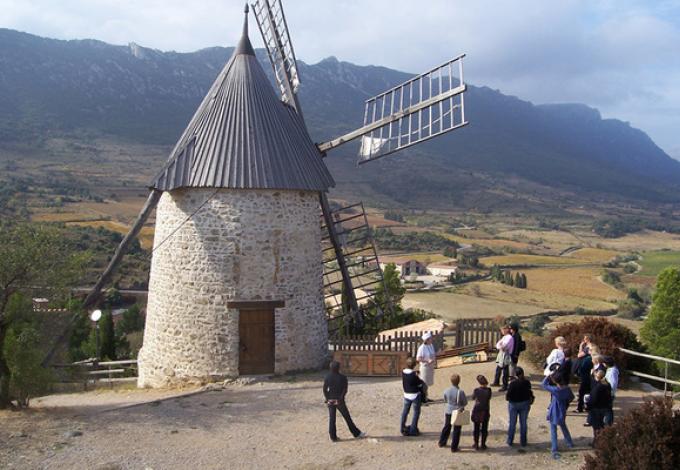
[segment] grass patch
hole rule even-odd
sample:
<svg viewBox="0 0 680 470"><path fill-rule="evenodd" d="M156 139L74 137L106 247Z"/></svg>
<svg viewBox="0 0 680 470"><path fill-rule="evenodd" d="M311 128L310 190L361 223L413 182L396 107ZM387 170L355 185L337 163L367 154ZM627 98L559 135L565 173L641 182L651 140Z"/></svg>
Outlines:
<svg viewBox="0 0 680 470"><path fill-rule="evenodd" d="M482 297L495 300L539 307L542 311L551 310L569 311L579 308L600 311L615 308L615 304L606 300L616 296L623 296L624 294L599 281L597 277L598 271L594 269L590 271L586 281L600 284L605 294L598 298L582 296L591 292L578 291L580 295L570 292L566 289L559 289L550 286L552 278L552 283L558 283L565 280L568 284L572 275L576 276L579 268L559 269L542 269L538 268L524 270L528 278L528 289L519 289L496 282L483 281L466 284L457 289L458 293L473 295L476 288ZM528 274L533 271L535 283L533 288Z"/></svg>
<svg viewBox="0 0 680 470"><path fill-rule="evenodd" d="M494 318L499 315L508 316L514 314L525 316L535 314L544 310L541 306L530 305L479 296L462 294L454 292L437 291L433 292L407 293L402 301L403 306L409 308L418 308L433 312L444 320L449 321L466 318Z"/></svg>
<svg viewBox="0 0 680 470"><path fill-rule="evenodd" d="M598 248L581 248L583 249L576 250L568 254L567 256L578 259L598 263L604 263L608 261L621 253L613 250L602 249Z"/></svg>
<svg viewBox="0 0 680 470"><path fill-rule="evenodd" d="M661 250L659 251L654 251L644 252L642 255L642 260L639 262L643 269L637 274L644 276L649 276L656 277L664 268L671 266L680 266L680 251Z"/></svg>
<svg viewBox="0 0 680 470"><path fill-rule="evenodd" d="M571 267L569 268L534 268L523 271L527 275L528 290L549 294L573 296L601 300L616 300L625 298L625 294L606 284L599 279L603 271L598 267Z"/></svg>

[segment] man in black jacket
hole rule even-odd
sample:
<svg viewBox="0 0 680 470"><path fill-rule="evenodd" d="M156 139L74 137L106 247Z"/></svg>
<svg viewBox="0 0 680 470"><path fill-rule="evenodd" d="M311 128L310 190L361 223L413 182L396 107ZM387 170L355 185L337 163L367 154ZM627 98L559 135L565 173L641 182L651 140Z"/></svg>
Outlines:
<svg viewBox="0 0 680 470"><path fill-rule="evenodd" d="M527 445L527 435L528 427L527 420L529 412L534 400L534 395L531 388L531 384L529 380L525 378L524 371L521 367L517 367L515 379L510 382L506 395L506 400L508 401L509 421L508 433L506 442L509 446L513 446L517 420L519 417L520 425L520 445L523 447Z"/></svg>
<svg viewBox="0 0 680 470"><path fill-rule="evenodd" d="M404 402L401 418L400 430L402 435L407 436L419 436L418 423L423 395L423 389L427 386L419 377L415 370L416 359L409 356L406 362L406 367L402 372L402 378ZM410 426L406 426L406 422L412 406L413 408L413 416Z"/></svg>
<svg viewBox="0 0 680 470"><path fill-rule="evenodd" d="M336 430L336 410L339 411L345 420L350 431L355 438L361 438L366 435L357 428L352 419L345 403L345 397L348 387L348 382L347 377L339 372L340 368L340 363L336 361L332 361L330 365L330 372L325 378L323 388L324 397L329 411L329 433L331 441L335 442L338 441Z"/></svg>

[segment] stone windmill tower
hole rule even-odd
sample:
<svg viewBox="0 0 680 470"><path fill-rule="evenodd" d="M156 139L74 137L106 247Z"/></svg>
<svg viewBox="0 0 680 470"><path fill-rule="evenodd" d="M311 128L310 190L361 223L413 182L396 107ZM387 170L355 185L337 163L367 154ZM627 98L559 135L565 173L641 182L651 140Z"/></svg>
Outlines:
<svg viewBox="0 0 680 470"><path fill-rule="evenodd" d="M242 38L180 139L167 164L152 183L154 189L164 192L157 206L155 244L151 267L144 344L139 357L139 385L152 386L189 378L206 379L243 374L264 373L316 368L326 359L327 329L323 302L319 220L319 193L328 190L334 183L298 115L280 101L256 58L247 33L247 17ZM187 224L182 222L195 211L196 215Z"/></svg>
<svg viewBox="0 0 680 470"><path fill-rule="evenodd" d="M297 65L280 0L256 0L253 7L279 89L278 97L257 60L248 36L247 13L240 42L199 107L159 174L153 179L147 203L84 303L88 306L99 300L101 288L110 280L130 241L136 237L152 210L157 207L144 343L139 355L139 385L156 387L176 382L206 381L244 374L280 373L320 367L327 357L328 330L338 317L360 325L363 314L362 300L389 312L389 299L380 306L374 288L383 281L362 203L332 210L325 192L335 184L322 158L334 148L360 138L359 165L371 161L466 125L463 96L463 54L366 101L363 126L331 141L314 145L306 129L296 91L300 83Z"/></svg>

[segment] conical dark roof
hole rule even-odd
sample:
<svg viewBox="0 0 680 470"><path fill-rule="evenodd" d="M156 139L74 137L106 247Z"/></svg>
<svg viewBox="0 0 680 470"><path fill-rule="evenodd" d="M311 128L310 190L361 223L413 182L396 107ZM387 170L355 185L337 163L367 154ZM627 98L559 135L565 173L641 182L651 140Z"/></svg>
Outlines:
<svg viewBox="0 0 680 470"><path fill-rule="evenodd" d="M335 184L317 148L312 141L302 120L294 109L280 101L256 58L247 34L247 22L243 36L230 59L214 83L179 140L164 168L152 181L151 187L166 191L182 187L205 187L251 189L290 189L324 191Z"/></svg>

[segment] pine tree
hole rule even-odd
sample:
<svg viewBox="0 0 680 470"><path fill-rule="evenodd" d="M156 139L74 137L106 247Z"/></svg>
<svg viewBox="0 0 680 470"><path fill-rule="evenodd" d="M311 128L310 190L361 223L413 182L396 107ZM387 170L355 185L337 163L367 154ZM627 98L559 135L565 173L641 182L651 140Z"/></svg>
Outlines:
<svg viewBox="0 0 680 470"><path fill-rule="evenodd" d="M496 264L494 264L491 269L491 278L497 281L502 281L501 277L502 273L499 266Z"/></svg>
<svg viewBox="0 0 680 470"><path fill-rule="evenodd" d="M516 272L514 278L514 286L518 288L522 288L521 280L521 276L519 272Z"/></svg>
<svg viewBox="0 0 680 470"><path fill-rule="evenodd" d="M504 274L504 282L506 285L513 286L513 280L512 273L510 270L506 270Z"/></svg>
<svg viewBox="0 0 680 470"><path fill-rule="evenodd" d="M115 336L113 318L111 311L104 311L100 320L99 319L100 327L100 358L107 358L110 360L116 360L115 341Z"/></svg>
<svg viewBox="0 0 680 470"><path fill-rule="evenodd" d="M521 276L522 282L522 287L520 288L526 289L527 287L527 278L524 272L523 274L522 272Z"/></svg>

